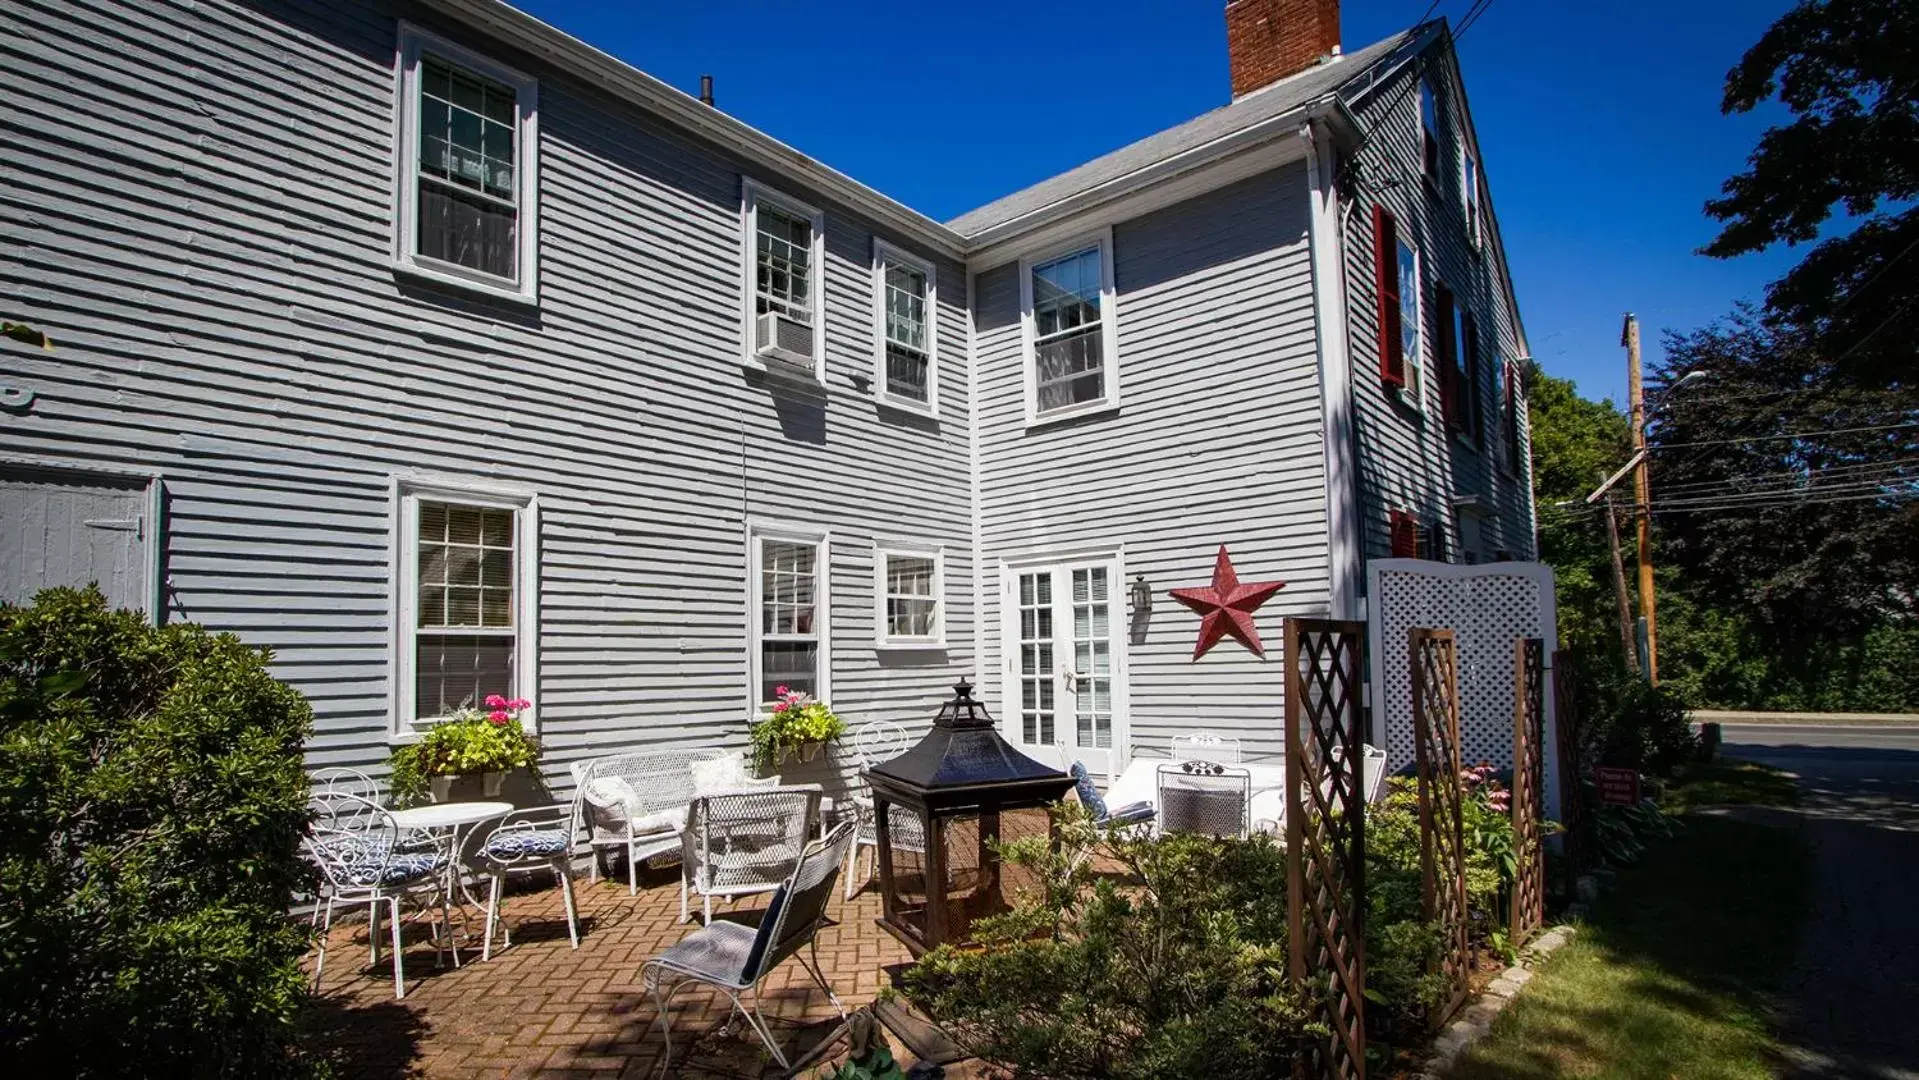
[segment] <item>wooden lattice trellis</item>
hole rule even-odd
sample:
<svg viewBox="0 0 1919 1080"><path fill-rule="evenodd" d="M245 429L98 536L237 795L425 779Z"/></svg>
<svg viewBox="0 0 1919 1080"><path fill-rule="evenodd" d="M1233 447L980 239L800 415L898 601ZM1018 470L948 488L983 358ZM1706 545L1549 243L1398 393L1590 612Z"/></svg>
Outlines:
<svg viewBox="0 0 1919 1080"><path fill-rule="evenodd" d="M1560 817L1563 825L1565 880L1569 887L1587 864L1587 831L1581 750L1585 736L1577 691L1578 669L1575 655L1568 649L1554 652L1553 675L1553 694L1559 770Z"/></svg>
<svg viewBox="0 0 1919 1080"><path fill-rule="evenodd" d="M1363 1080L1365 1072L1364 967L1364 729L1360 696L1364 623L1292 618L1285 622L1285 704L1289 942L1290 978L1304 988L1331 1034L1302 1056L1295 1075L1332 1080Z"/></svg>
<svg viewBox="0 0 1919 1080"><path fill-rule="evenodd" d="M1464 791L1461 772L1456 642L1452 631L1414 627L1408 632L1421 821L1421 859L1425 916L1439 925L1445 942L1441 966L1448 989L1442 1005L1431 1018L1435 1026L1450 1017L1468 992L1473 965L1466 898L1462 806Z"/></svg>
<svg viewBox="0 0 1919 1080"><path fill-rule="evenodd" d="M1510 811L1514 836L1515 867L1510 916L1510 944L1516 949L1526 944L1544 922L1544 855L1542 836L1544 769L1544 640L1537 638L1516 638L1514 645L1514 764Z"/></svg>

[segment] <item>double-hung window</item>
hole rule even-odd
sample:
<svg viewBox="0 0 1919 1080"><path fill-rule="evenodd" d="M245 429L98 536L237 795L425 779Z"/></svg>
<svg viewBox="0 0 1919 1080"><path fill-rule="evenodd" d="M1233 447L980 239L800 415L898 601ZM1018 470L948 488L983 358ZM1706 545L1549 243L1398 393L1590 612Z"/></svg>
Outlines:
<svg viewBox="0 0 1919 1080"><path fill-rule="evenodd" d="M931 413L937 411L937 363L936 359L937 313L935 272L931 264L876 239L874 246L874 272L876 336L876 363L875 382L882 402Z"/></svg>
<svg viewBox="0 0 1919 1080"><path fill-rule="evenodd" d="M875 552L878 647L940 647L943 643L943 556L940 549L881 545Z"/></svg>
<svg viewBox="0 0 1919 1080"><path fill-rule="evenodd" d="M1415 409L1420 408L1421 339L1420 284L1420 265L1417 251L1399 233L1394 215L1375 204L1374 211L1374 245L1377 347L1382 381L1401 390L1402 400Z"/></svg>
<svg viewBox="0 0 1919 1080"><path fill-rule="evenodd" d="M1440 181L1441 148L1439 119L1435 96L1431 84L1422 80L1419 93L1422 149L1425 181L1436 188Z"/></svg>
<svg viewBox="0 0 1919 1080"><path fill-rule="evenodd" d="M1021 263L1021 296L1026 336L1028 421L1114 407L1119 402L1116 321L1111 234L1109 229L1095 237Z"/></svg>
<svg viewBox="0 0 1919 1080"><path fill-rule="evenodd" d="M532 497L456 488L424 487L396 484L398 618L395 637L394 702L398 731L405 732L410 724L446 717L462 709L482 707L488 695L535 699L537 620L536 570L537 504Z"/></svg>
<svg viewBox="0 0 1919 1080"><path fill-rule="evenodd" d="M744 243L743 265L745 365L756 370L797 372L824 383L824 333L823 302L824 216L821 211L748 179L743 182L742 214Z"/></svg>
<svg viewBox="0 0 1919 1080"><path fill-rule="evenodd" d="M533 79L403 23L397 52L402 118L397 156L397 215L394 240L395 266L404 272L509 298L531 301L537 296L537 83Z"/></svg>
<svg viewBox="0 0 1919 1080"><path fill-rule="evenodd" d="M829 648L827 558L829 539L825 532L796 527L754 524L750 529L751 693L756 710L776 699L778 686L824 698L829 696Z"/></svg>

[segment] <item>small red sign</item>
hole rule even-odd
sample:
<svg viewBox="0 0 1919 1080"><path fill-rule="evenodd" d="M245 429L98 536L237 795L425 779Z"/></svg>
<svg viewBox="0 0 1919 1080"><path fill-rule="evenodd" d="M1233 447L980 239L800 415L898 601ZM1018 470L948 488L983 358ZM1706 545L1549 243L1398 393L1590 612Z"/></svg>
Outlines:
<svg viewBox="0 0 1919 1080"><path fill-rule="evenodd" d="M1598 767L1594 771L1600 802L1607 805L1634 806L1640 802L1640 776L1635 770L1615 767Z"/></svg>

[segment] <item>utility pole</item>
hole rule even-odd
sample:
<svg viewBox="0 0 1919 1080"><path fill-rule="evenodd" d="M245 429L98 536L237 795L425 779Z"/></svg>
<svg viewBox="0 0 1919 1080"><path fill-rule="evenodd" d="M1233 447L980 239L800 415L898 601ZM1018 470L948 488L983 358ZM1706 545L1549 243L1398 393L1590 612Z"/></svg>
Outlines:
<svg viewBox="0 0 1919 1080"><path fill-rule="evenodd" d="M1635 641L1634 625L1623 563L1617 516L1612 496L1609 491L1606 496L1606 520L1623 652L1628 668L1636 674L1640 669Z"/></svg>
<svg viewBox="0 0 1919 1080"><path fill-rule="evenodd" d="M1639 596L1645 646L1644 675L1654 686L1658 683L1656 617L1650 533L1650 500L1648 463L1646 459L1646 418L1641 369L1640 333L1636 316L1629 312L1625 315L1621 343L1627 351L1631 426L1634 452L1639 456L1634 475L1637 525L1638 571Z"/></svg>

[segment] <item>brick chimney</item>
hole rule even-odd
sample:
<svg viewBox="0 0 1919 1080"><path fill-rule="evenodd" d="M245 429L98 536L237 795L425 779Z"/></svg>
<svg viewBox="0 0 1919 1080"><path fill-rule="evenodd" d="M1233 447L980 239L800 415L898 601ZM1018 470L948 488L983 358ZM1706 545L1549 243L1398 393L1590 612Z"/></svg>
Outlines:
<svg viewBox="0 0 1919 1080"><path fill-rule="evenodd" d="M1339 52L1339 0L1229 0L1225 10L1232 90L1235 99L1316 65L1324 58Z"/></svg>

